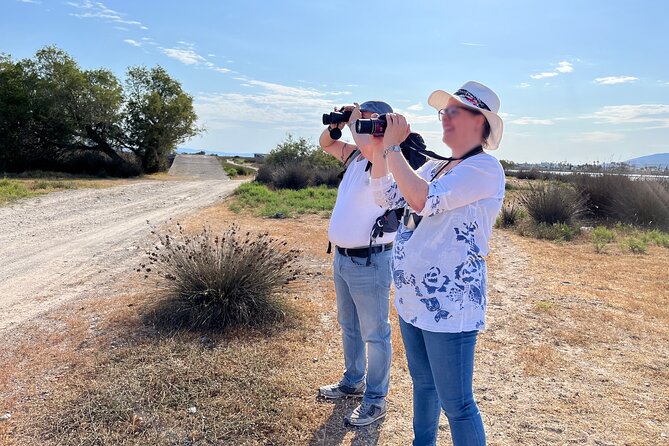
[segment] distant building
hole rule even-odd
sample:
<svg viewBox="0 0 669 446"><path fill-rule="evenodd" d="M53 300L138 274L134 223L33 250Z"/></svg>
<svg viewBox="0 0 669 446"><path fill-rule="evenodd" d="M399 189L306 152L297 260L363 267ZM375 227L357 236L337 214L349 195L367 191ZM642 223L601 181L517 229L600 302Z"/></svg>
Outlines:
<svg viewBox="0 0 669 446"><path fill-rule="evenodd" d="M266 156L266 154L260 153L254 153L254 158L257 160L264 160Z"/></svg>

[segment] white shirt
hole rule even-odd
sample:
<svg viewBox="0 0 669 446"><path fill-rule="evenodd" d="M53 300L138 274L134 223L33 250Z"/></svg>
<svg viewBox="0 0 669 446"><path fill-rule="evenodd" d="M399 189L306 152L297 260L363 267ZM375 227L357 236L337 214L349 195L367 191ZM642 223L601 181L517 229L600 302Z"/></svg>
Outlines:
<svg viewBox="0 0 669 446"><path fill-rule="evenodd" d="M429 183L427 199L423 210L419 213L423 218L413 231L401 225L397 233L393 256L393 277L395 285L395 307L404 321L424 330L436 332L459 332L485 329L486 289L487 275L485 257L489 252L489 242L494 222L503 202L505 177L503 169L498 160L490 155L483 153L464 160L443 176ZM388 175L371 181L377 203L385 206L399 207L407 205L392 176ZM444 163L431 159L416 172L428 182Z"/></svg>
<svg viewBox="0 0 669 446"><path fill-rule="evenodd" d="M371 232L377 218L385 213L388 208L381 207L376 203L370 184L370 171L365 171L368 159L358 157L350 163L339 186L335 205L331 217L328 235L330 240L334 245L346 248L357 248L369 246ZM389 233L375 239L374 245L391 243L395 237L395 233Z"/></svg>

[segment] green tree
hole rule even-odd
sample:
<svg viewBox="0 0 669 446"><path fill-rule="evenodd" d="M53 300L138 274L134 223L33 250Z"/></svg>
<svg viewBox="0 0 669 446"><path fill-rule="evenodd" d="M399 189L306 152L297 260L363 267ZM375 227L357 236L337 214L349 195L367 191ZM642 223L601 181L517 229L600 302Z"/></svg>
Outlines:
<svg viewBox="0 0 669 446"><path fill-rule="evenodd" d="M161 66L150 69L142 67L133 67L128 70L126 85L126 113L124 120L127 147L141 159L143 171L150 173L165 170L167 163L167 155L175 151L177 145L202 131L195 124L197 117L193 108L192 97L183 90L179 82L171 78Z"/></svg>
<svg viewBox="0 0 669 446"><path fill-rule="evenodd" d="M303 163L315 167L324 168L341 166L341 163L333 157L320 149L317 145L312 144L309 140L303 137L296 139L289 133L285 140L278 144L275 148L270 151L265 160L265 164L281 166Z"/></svg>
<svg viewBox="0 0 669 446"><path fill-rule="evenodd" d="M33 58L13 61L9 55L0 54L0 170L20 171L32 168L45 168L53 170L104 169L111 173L125 176L139 174L142 167L147 173L163 169L167 164L166 157L181 142L201 131L195 125L196 117L190 96L183 91L180 84L159 67L151 69L137 67L129 69L125 92L121 83L111 71L104 69L82 70L73 58L57 47L45 47L37 52Z"/></svg>
<svg viewBox="0 0 669 446"><path fill-rule="evenodd" d="M505 160L501 160L499 161L505 171L516 168L515 167L515 163L511 161Z"/></svg>
<svg viewBox="0 0 669 446"><path fill-rule="evenodd" d="M65 52L54 47L47 47L37 52L34 62L27 64L40 81L40 105L39 126L44 138L45 148L59 156L71 151L96 151L104 153L120 166L127 162L118 155L123 139L120 126L121 108L123 104L123 91L120 83L111 71L102 69L85 71L80 69L76 62Z"/></svg>
<svg viewBox="0 0 669 446"><path fill-rule="evenodd" d="M25 148L31 142L30 133L27 129L32 119L30 91L34 91L34 85L28 85L27 73L20 64L14 63L9 55L0 54L0 171L6 170L8 166L20 165L26 157Z"/></svg>

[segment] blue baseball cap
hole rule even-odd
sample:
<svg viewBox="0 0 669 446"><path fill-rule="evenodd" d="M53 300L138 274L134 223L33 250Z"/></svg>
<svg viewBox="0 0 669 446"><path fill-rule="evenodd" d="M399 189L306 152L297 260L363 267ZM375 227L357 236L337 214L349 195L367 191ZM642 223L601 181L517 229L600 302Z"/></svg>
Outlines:
<svg viewBox="0 0 669 446"><path fill-rule="evenodd" d="M393 113L392 107L386 103L381 101L366 101L360 105L360 112L370 112L379 114Z"/></svg>

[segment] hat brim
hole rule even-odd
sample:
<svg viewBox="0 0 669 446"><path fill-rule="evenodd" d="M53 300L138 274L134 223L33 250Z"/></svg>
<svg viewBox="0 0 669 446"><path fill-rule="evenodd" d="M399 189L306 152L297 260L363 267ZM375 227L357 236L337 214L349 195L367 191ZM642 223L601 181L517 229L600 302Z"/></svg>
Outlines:
<svg viewBox="0 0 669 446"><path fill-rule="evenodd" d="M471 104L462 98L451 94L442 90L436 90L428 97L428 104L437 110L441 110L447 106L450 99L453 99L457 101L467 108L481 112L486 118L491 128L491 131L485 147L486 150L496 150L499 146L503 133L503 122L499 115L491 111L479 108Z"/></svg>

